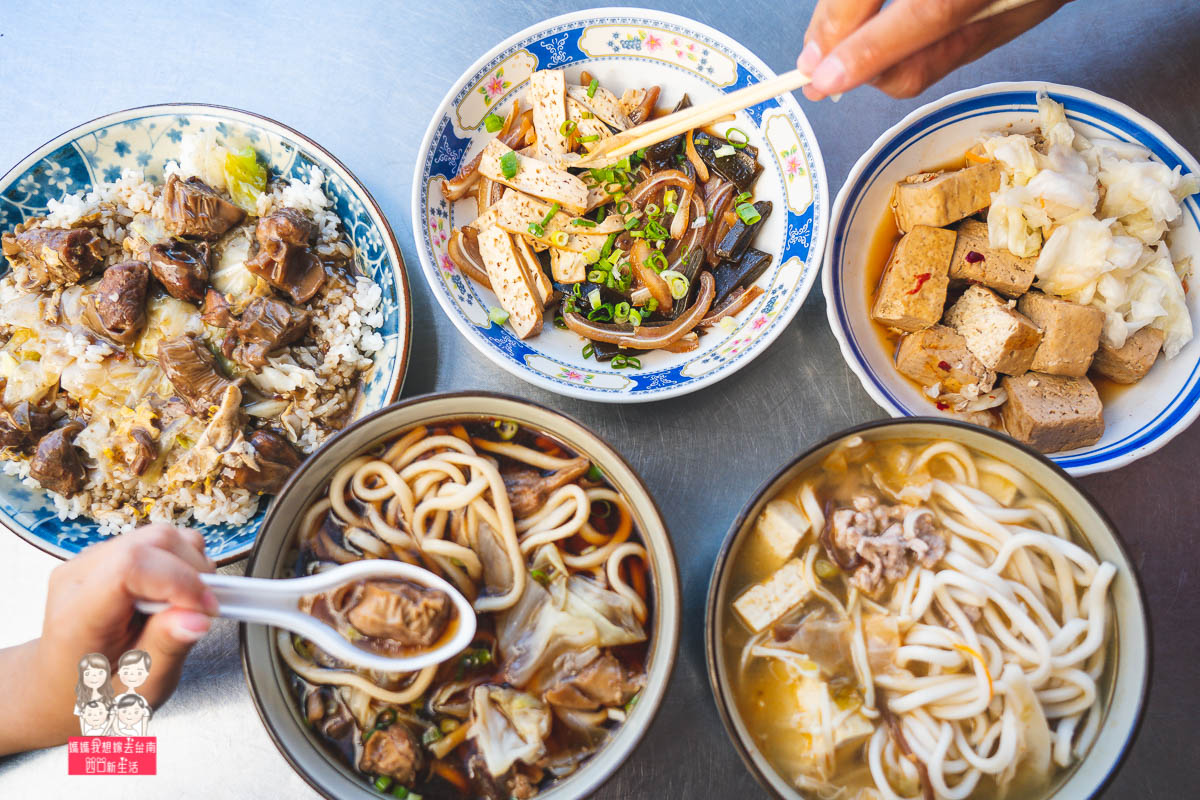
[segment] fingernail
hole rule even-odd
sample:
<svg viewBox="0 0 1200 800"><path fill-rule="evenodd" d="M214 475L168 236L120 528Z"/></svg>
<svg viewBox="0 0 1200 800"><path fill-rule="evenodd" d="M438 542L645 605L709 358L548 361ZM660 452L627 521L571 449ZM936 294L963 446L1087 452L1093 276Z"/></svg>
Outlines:
<svg viewBox="0 0 1200 800"><path fill-rule="evenodd" d="M819 92L826 95L834 94L845 90L846 70L840 58L834 54L822 60L812 75L812 86Z"/></svg>
<svg viewBox="0 0 1200 800"><path fill-rule="evenodd" d="M201 613L181 611L172 616L171 633L179 642L189 644L199 640L208 632L211 626L211 618Z"/></svg>
<svg viewBox="0 0 1200 800"><path fill-rule="evenodd" d="M821 51L820 47L815 40L810 40L805 45L797 61L797 69L804 74L811 76L813 70L819 65L821 58Z"/></svg>
<svg viewBox="0 0 1200 800"><path fill-rule="evenodd" d="M210 615L214 616L218 615L220 610L218 601L214 593L210 589L206 589L202 596L202 602L205 609Z"/></svg>

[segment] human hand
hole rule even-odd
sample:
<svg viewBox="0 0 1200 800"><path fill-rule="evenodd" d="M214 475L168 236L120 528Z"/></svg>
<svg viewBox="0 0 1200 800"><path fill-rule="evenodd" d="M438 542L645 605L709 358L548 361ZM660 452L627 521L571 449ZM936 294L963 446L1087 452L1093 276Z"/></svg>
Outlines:
<svg viewBox="0 0 1200 800"><path fill-rule="evenodd" d="M152 667L145 681L136 691L155 707L167 699L177 684L187 652L208 630L219 604L200 579L200 572L213 572L214 564L205 556L203 539L197 531L155 523L92 546L55 568L51 575L41 638L0 652L0 672L8 676L7 697L0 704L7 718L23 720L23 724L0 732L0 755L64 742L80 728L72 713L80 659L88 653L104 653L114 669L122 653L135 648L149 652ZM138 599L170 603L168 610L145 618L135 610Z"/></svg>
<svg viewBox="0 0 1200 800"><path fill-rule="evenodd" d="M796 63L799 70L812 77L812 83L803 90L808 99L817 100L869 83L895 98L913 97L955 69L1004 44L1047 18L1070 0L1036 0L972 23L972 18L990 5L989 0L895 0L881 10L882 0L819 0L805 35L805 46Z"/></svg>

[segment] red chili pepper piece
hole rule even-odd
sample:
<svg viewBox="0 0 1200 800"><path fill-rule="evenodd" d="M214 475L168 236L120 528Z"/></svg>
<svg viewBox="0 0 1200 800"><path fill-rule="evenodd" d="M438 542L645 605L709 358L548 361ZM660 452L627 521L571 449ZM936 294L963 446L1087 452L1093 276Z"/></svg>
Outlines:
<svg viewBox="0 0 1200 800"><path fill-rule="evenodd" d="M936 405L937 409L943 411L948 409L950 407L946 402L938 400L940 401L936 401Z"/></svg>
<svg viewBox="0 0 1200 800"><path fill-rule="evenodd" d="M922 273L916 276L916 283L913 289L910 290L907 294L912 295L918 293L926 282L932 277L930 273Z"/></svg>
<svg viewBox="0 0 1200 800"><path fill-rule="evenodd" d="M951 369L951 365L944 360L938 362L938 368L943 371L949 372Z"/></svg>
<svg viewBox="0 0 1200 800"><path fill-rule="evenodd" d="M985 260L985 256L977 251L969 251L965 256L965 262L974 264Z"/></svg>

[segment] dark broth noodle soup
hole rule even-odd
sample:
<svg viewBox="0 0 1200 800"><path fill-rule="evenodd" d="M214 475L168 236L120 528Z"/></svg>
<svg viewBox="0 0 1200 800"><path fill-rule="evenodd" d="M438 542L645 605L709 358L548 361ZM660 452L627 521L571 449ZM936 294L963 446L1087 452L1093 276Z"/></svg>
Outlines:
<svg viewBox="0 0 1200 800"><path fill-rule="evenodd" d="M733 556L724 653L739 711L758 748L781 776L809 797L850 799L1021 797L1038 794L1087 752L1099 728L1110 661L1110 588L1116 569L1081 547L1072 522L1052 499L1017 469L956 443L851 437L817 467L804 472L768 503L752 532Z"/></svg>
<svg viewBox="0 0 1200 800"><path fill-rule="evenodd" d="M332 477L326 494L302 519L296 574L308 574L362 558L392 558L424 566L446 578L471 601L478 615L478 632L469 649L445 662L407 675L352 669L300 637L280 632L278 646L292 674L291 686L307 724L349 765L382 792L410 798L528 798L578 769L621 725L644 684L651 591L648 554L638 538L629 504L589 462L549 437L500 419L467 419L414 429L343 465ZM304 601L305 610L329 622L358 646L386 655L404 655L439 645L458 625L448 596L404 581L368 579Z"/></svg>

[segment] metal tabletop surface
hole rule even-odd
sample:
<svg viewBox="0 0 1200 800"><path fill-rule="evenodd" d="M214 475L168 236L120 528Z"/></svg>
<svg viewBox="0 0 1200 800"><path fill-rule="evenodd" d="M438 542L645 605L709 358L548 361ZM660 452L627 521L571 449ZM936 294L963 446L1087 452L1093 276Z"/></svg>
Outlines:
<svg viewBox="0 0 1200 800"><path fill-rule="evenodd" d="M252 110L297 128L329 149L366 183L391 221L407 261L415 309L413 356L404 396L441 390L486 389L529 398L581 419L609 441L639 469L663 510L676 546L684 592L684 632L667 700L640 747L599 794L603 797L756 797L762 794L728 742L709 692L703 644L704 603L712 562L729 525L751 492L783 462L822 436L883 415L846 367L828 327L819 286L775 344L733 378L682 399L622 407L569 400L531 387L493 366L465 342L436 305L420 271L409 224L410 182L419 139L444 92L484 50L530 23L589 2L431 2L325 3L308 0L27 4L0 1L0 170L52 137L86 120L125 107L172 101L211 102ZM1034 79L1078 85L1124 101L1156 121L1194 154L1200 147L1200 5L1191 0L1091 1L1074 3L1021 39L972 63L914 100L895 101L871 89L853 92L837 104L801 101L820 142L832 196L858 157L882 131L920 104L953 91L993 81ZM1147 591L1154 635L1150 703L1136 744L1104 797L1173 798L1196 795L1200 630L1195 538L1200 531L1200 494L1195 469L1200 456L1200 425L1154 454L1122 470L1082 480L1120 527ZM190 657L179 690L153 719L160 750L157 777L68 778L64 747L0 760L0 798L60 797L82 789L88 797L314 797L272 745L254 710L243 678L234 623L219 621ZM643 2L706 22L748 46L777 72L793 66L813 2ZM57 562L13 536L0 537L0 646L15 644L39 634L48 573Z"/></svg>

